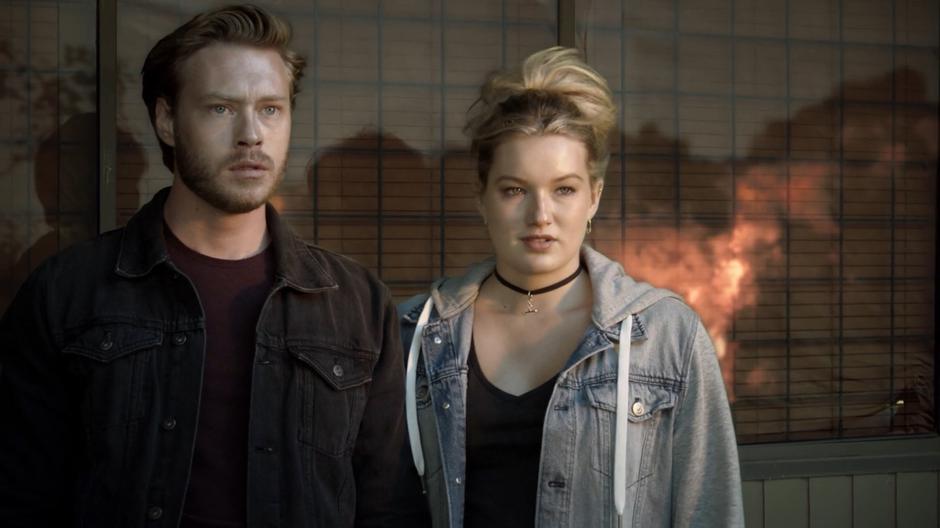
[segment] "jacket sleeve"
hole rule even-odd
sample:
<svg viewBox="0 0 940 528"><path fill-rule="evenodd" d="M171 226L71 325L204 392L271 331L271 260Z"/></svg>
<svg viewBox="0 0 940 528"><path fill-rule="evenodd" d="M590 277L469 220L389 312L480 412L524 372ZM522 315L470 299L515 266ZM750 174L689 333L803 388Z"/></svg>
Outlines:
<svg viewBox="0 0 940 528"><path fill-rule="evenodd" d="M380 355L373 371L373 377L355 448L353 461L357 485L356 527L383 527L410 526L405 519L406 513L397 500L399 493L397 486L402 469L402 452L405 446L404 403L404 372L397 313L390 299L386 296L382 326L382 344Z"/></svg>
<svg viewBox="0 0 940 528"><path fill-rule="evenodd" d="M0 322L0 418L0 526L9 527L67 526L66 517L71 507L68 498L74 479L74 452L82 437L77 432L76 412L69 397L64 369L50 333L44 308L45 284L37 271L22 287Z"/></svg>
<svg viewBox="0 0 940 528"><path fill-rule="evenodd" d="M687 376L688 384L678 403L673 439L672 506L673 527L743 527L744 523L739 464L736 439L726 393L715 351L707 332L701 323L697 321L689 362Z"/></svg>

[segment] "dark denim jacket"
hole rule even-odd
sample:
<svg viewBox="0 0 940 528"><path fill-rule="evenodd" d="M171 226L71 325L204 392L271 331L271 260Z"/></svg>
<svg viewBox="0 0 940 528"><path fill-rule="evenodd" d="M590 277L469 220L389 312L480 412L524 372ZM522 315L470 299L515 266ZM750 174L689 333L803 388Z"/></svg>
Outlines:
<svg viewBox="0 0 940 528"><path fill-rule="evenodd" d="M195 436L204 358L205 323L200 301L190 281L169 262L162 236L164 189L123 228L64 251L41 265L26 282L0 323L0 526L177 527L188 481ZM267 221L276 256L275 286L266 300L258 321L251 386L248 464L248 527L333 527L395 524L390 492L403 437L402 363L397 319L387 288L355 262L302 242L268 206Z"/></svg>

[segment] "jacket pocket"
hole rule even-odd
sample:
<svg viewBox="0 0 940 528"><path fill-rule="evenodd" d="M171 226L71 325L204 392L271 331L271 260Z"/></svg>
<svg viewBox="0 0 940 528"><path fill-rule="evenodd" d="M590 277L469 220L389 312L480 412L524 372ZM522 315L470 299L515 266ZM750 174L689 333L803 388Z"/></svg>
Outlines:
<svg viewBox="0 0 940 528"><path fill-rule="evenodd" d="M659 427L663 426L662 419L677 403L677 395L674 391L656 384L631 380L629 387L627 441L627 481L629 485L649 475L650 457L646 451L649 440ZM597 429L597 440L592 460L593 469L609 477L613 472L613 453L614 449L617 402L616 379L587 386L587 395L592 407L593 421Z"/></svg>
<svg viewBox="0 0 940 528"><path fill-rule="evenodd" d="M423 365L419 365L416 374L415 390L416 402L416 407L419 409L426 409L431 405L430 386L426 372Z"/></svg>
<svg viewBox="0 0 940 528"><path fill-rule="evenodd" d="M289 353L297 360L298 365L296 378L300 400L299 439L302 443L311 446L322 454L336 457L348 455L352 451L367 400L367 388L372 379L373 353L321 345L299 344L288 344Z"/></svg>
<svg viewBox="0 0 940 528"><path fill-rule="evenodd" d="M68 341L63 351L71 372L77 379L86 429L103 429L122 426L141 419L145 416L154 392L153 381L148 376L148 366L152 361L152 351L163 343L163 331L122 323L104 323L88 326Z"/></svg>

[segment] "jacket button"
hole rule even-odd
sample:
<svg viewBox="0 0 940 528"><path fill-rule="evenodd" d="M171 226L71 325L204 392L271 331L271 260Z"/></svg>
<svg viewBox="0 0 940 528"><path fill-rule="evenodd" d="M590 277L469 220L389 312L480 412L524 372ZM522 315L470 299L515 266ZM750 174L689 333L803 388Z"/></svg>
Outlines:
<svg viewBox="0 0 940 528"><path fill-rule="evenodd" d="M436 336L433 338L433 342L438 345L442 343L442 339L438 336Z"/></svg>
<svg viewBox="0 0 940 528"><path fill-rule="evenodd" d="M634 416L642 416L645 412L645 406L639 401L635 401L632 406L631 410Z"/></svg>
<svg viewBox="0 0 940 528"><path fill-rule="evenodd" d="M158 520L163 517L163 512L162 507L154 506L149 508L147 512L147 516L149 520Z"/></svg>
<svg viewBox="0 0 940 528"><path fill-rule="evenodd" d="M442 405L442 407L444 410L448 410L450 408L450 404L448 402L444 402Z"/></svg>
<svg viewBox="0 0 940 528"><path fill-rule="evenodd" d="M113 347L113 343L112 338L110 333L106 333L104 339L100 342L99 347L102 351L108 351Z"/></svg>
<svg viewBox="0 0 940 528"><path fill-rule="evenodd" d="M344 370L342 366L338 364L335 364L332 368L332 372L334 376L338 377L342 377L344 374Z"/></svg>
<svg viewBox="0 0 940 528"><path fill-rule="evenodd" d="M163 430L169 431L175 429L177 423L174 418L167 418L162 421L161 426Z"/></svg>
<svg viewBox="0 0 940 528"><path fill-rule="evenodd" d="M186 343L188 338L187 338L186 334L180 333L178 333L173 336L172 340L174 345L178 345L176 346L182 345Z"/></svg>

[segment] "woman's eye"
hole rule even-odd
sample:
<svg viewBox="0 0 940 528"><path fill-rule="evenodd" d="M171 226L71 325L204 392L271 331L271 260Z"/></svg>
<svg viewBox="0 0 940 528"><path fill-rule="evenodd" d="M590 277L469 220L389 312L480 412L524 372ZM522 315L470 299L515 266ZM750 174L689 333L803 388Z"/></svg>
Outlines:
<svg viewBox="0 0 940 528"><path fill-rule="evenodd" d="M503 189L503 194L507 195L508 196L515 196L524 193L524 190L520 187L508 187Z"/></svg>
<svg viewBox="0 0 940 528"><path fill-rule="evenodd" d="M566 195L573 194L576 192L575 188L568 186L563 186L565 187L561 187L556 191L561 194Z"/></svg>

